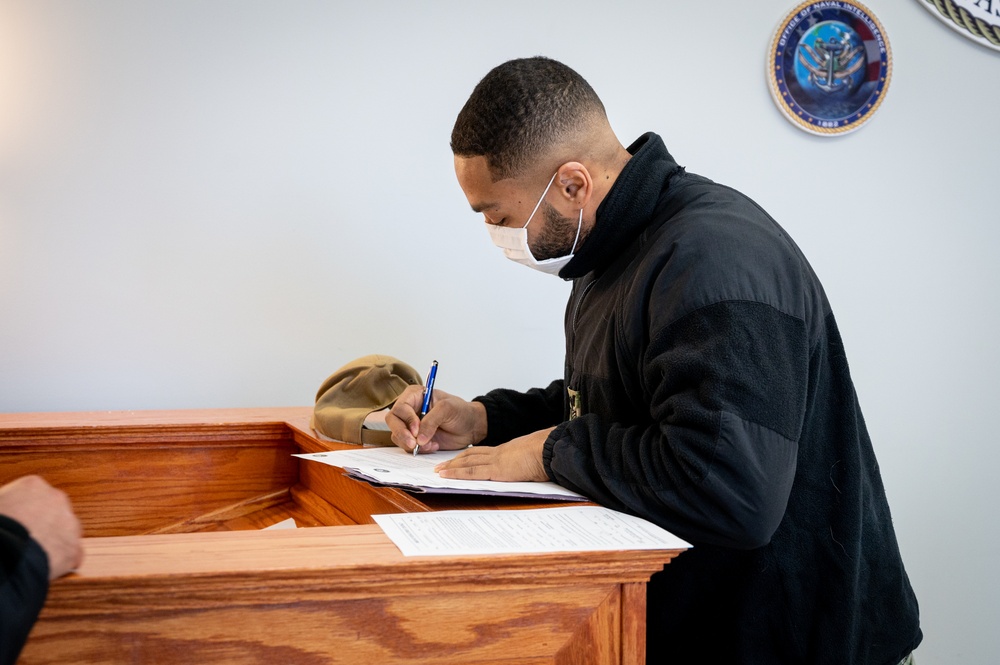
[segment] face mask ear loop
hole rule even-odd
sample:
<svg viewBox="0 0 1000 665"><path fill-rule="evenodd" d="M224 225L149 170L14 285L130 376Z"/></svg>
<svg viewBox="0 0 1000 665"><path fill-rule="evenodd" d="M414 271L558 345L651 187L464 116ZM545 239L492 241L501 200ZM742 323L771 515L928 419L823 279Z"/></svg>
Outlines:
<svg viewBox="0 0 1000 665"><path fill-rule="evenodd" d="M572 249L571 250L570 254L574 254L578 242L582 227L582 216L583 210L581 207L580 213L577 232Z"/></svg>
<svg viewBox="0 0 1000 665"><path fill-rule="evenodd" d="M522 228L526 228L530 222L540 206L551 185L559 171L553 174L553 175L536 205L525 224Z"/></svg>

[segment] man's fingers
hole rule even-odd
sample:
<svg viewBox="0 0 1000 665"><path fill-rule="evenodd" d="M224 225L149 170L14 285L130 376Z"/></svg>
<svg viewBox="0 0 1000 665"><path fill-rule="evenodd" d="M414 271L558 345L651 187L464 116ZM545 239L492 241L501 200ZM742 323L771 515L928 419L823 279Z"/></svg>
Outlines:
<svg viewBox="0 0 1000 665"><path fill-rule="evenodd" d="M20 522L47 555L49 566L49 579L53 580L79 566L82 561L83 553L81 540L82 528L79 520L73 511L69 496L63 491L53 487L39 476L24 476L0 488L0 512Z"/></svg>
<svg viewBox="0 0 1000 665"><path fill-rule="evenodd" d="M410 451L416 443L416 439L420 428L420 419L418 413L422 400L423 386L409 386L399 396L386 417L386 422L392 433L391 438L396 445Z"/></svg>
<svg viewBox="0 0 1000 665"><path fill-rule="evenodd" d="M390 437L394 444L401 448L409 450L415 444L415 439L409 430L404 420L390 412L386 417L386 423L389 427L391 432Z"/></svg>
<svg viewBox="0 0 1000 665"><path fill-rule="evenodd" d="M493 448L486 449L474 447L464 451L452 459L437 466L435 470L442 478L491 480L497 471L496 458L497 449Z"/></svg>
<svg viewBox="0 0 1000 665"><path fill-rule="evenodd" d="M392 433L392 440L395 445L411 452L418 445L421 452L432 452L442 449L452 450L464 448L481 439L485 434L485 422L479 423L480 410L485 417L485 411L482 407L449 394L442 390L435 390L430 410L421 418L419 414L423 400L423 386L410 386L402 393L385 419Z"/></svg>
<svg viewBox="0 0 1000 665"><path fill-rule="evenodd" d="M546 438L551 431L551 429L532 433L498 446L474 446L464 451L449 461L438 465L435 469L443 478L509 481L544 481L549 479L545 471L542 459L542 451Z"/></svg>
<svg viewBox="0 0 1000 665"><path fill-rule="evenodd" d="M442 468L438 471L438 475L443 478L479 480L494 480L494 474L498 468L494 465L489 463L469 463L471 464L460 466L447 466Z"/></svg>
<svg viewBox="0 0 1000 665"><path fill-rule="evenodd" d="M446 404L443 403L432 409L419 421L419 426L416 438L417 445L423 446L428 445L437 433L443 422L446 422L449 416L449 410Z"/></svg>
<svg viewBox="0 0 1000 665"><path fill-rule="evenodd" d="M443 469L437 473L441 478L454 479L477 480L493 480L492 475L492 466L468 466L470 467L449 468Z"/></svg>
<svg viewBox="0 0 1000 665"><path fill-rule="evenodd" d="M419 419L419 428L414 433L420 446L428 445L440 429L442 434L446 433L442 428L455 417L455 410L453 401L448 400L453 396L441 390L436 390L428 413ZM442 441L435 439L435 443L442 443Z"/></svg>
<svg viewBox="0 0 1000 665"><path fill-rule="evenodd" d="M389 427L391 433L390 437L394 444L399 447L408 450L412 448L416 440L409 431L404 420L390 412L386 417L386 423Z"/></svg>

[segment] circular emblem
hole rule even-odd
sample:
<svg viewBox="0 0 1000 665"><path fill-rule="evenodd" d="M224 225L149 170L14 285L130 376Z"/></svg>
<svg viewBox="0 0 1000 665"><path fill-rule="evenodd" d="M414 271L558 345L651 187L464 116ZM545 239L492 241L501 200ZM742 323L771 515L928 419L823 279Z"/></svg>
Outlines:
<svg viewBox="0 0 1000 665"><path fill-rule="evenodd" d="M882 25L867 8L856 1L828 1L803 2L789 13L778 26L771 41L767 65L770 90L776 103L786 117L803 130L822 136L840 135L856 130L870 119L884 99L891 77L891 50Z"/></svg>
<svg viewBox="0 0 1000 665"><path fill-rule="evenodd" d="M943 22L963 35L988 47L1000 50L1000 0L918 0Z"/></svg>

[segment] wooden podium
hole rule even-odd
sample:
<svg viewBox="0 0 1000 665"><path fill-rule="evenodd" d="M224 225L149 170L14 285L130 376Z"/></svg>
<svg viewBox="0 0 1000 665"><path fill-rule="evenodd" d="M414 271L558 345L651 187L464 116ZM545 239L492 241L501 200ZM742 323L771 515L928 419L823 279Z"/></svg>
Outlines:
<svg viewBox="0 0 1000 665"><path fill-rule="evenodd" d="M0 483L34 472L68 493L85 529L85 561L77 572L53 582L43 611L18 661L20 665L113 663L188 664L277 663L281 665L418 663L425 664L639 664L645 661L645 583L681 550L494 556L405 557L371 520L373 514L451 509L516 508L556 505L516 499L413 494L349 480L336 468L295 458L291 454L353 447L319 440L309 425L311 408L0 415ZM261 531L291 516L302 529Z"/></svg>

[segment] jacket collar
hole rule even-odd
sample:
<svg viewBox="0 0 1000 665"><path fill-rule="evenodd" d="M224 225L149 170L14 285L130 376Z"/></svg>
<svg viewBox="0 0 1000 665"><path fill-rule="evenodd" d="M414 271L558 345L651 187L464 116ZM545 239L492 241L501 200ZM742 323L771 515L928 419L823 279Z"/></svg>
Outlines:
<svg viewBox="0 0 1000 665"><path fill-rule="evenodd" d="M597 209L595 224L583 245L578 249L573 258L558 274L564 279L575 279L606 266L626 248L649 222L663 192L667 189L669 177L681 170L667 150L660 136L651 132L641 136L626 149L632 156Z"/></svg>

